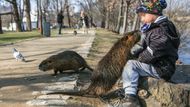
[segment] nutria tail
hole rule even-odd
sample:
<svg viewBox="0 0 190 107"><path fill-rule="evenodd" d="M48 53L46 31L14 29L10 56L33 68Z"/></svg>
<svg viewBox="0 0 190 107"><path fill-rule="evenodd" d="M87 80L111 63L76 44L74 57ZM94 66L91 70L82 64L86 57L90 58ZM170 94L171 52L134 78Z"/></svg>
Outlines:
<svg viewBox="0 0 190 107"><path fill-rule="evenodd" d="M79 70L82 71L86 68L90 70L91 71L93 71L93 69L87 65L86 65Z"/></svg>
<svg viewBox="0 0 190 107"><path fill-rule="evenodd" d="M95 98L98 96L88 94L86 90L82 90L84 91L75 91L61 92L54 92L48 93L48 95L53 94L61 94L68 95L79 96L86 97Z"/></svg>
<svg viewBox="0 0 190 107"><path fill-rule="evenodd" d="M90 66L86 65L86 69L87 67L90 71L94 71L93 70Z"/></svg>

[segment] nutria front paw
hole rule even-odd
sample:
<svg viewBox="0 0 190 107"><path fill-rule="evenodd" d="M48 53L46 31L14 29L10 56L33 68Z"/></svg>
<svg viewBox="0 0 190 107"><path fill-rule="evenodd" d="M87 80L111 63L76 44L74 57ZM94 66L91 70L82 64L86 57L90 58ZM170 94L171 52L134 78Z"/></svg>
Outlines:
<svg viewBox="0 0 190 107"><path fill-rule="evenodd" d="M58 74L51 74L51 76L56 76Z"/></svg>

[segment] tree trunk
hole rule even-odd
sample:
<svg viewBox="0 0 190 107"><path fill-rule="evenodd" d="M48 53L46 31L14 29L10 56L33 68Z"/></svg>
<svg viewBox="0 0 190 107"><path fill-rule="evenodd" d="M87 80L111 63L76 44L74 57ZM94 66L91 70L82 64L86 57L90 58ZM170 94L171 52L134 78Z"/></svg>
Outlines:
<svg viewBox="0 0 190 107"><path fill-rule="evenodd" d="M36 27L38 30L39 26L39 2L40 1L36 0L37 10L37 18Z"/></svg>
<svg viewBox="0 0 190 107"><path fill-rule="evenodd" d="M135 17L133 22L132 31L136 30L140 28L140 19L138 15L139 14L135 14ZM141 0L138 0L138 5L142 4L141 3Z"/></svg>
<svg viewBox="0 0 190 107"><path fill-rule="evenodd" d="M135 17L133 23L132 31L137 30L138 29L140 24L139 25L140 21L138 15L139 14L135 14Z"/></svg>
<svg viewBox="0 0 190 107"><path fill-rule="evenodd" d="M110 21L109 15L110 17L110 13L107 9L106 14L105 27L105 29L109 29L109 21L110 23L109 19Z"/></svg>
<svg viewBox="0 0 190 107"><path fill-rule="evenodd" d="M125 5L126 5L124 13L124 18L123 25L123 29L121 33L123 34L127 32L128 24L128 15L130 2L131 1L125 3Z"/></svg>
<svg viewBox="0 0 190 107"><path fill-rule="evenodd" d="M16 24L16 30L17 32L21 32L22 31L21 22L19 15L18 9L17 6L17 2L14 0L13 1L13 5L12 3L13 7L14 15L13 13L14 20Z"/></svg>
<svg viewBox="0 0 190 107"><path fill-rule="evenodd" d="M1 13L0 16L0 34L3 34L2 25L2 20L1 16L3 15L7 15L11 14L11 24L12 22L12 14L14 13L10 12L6 12L8 13Z"/></svg>
<svg viewBox="0 0 190 107"><path fill-rule="evenodd" d="M16 31L22 31L21 26L21 21L19 17L19 14L16 0L12 1L8 0L4 0L10 3L11 5L12 3L13 11L13 17L16 24ZM12 7L11 10L12 12ZM12 29L13 29L13 28L12 27Z"/></svg>
<svg viewBox="0 0 190 107"><path fill-rule="evenodd" d="M42 18L42 13L41 0L39 3L39 13L40 17L39 21L40 25L40 31L41 35L43 35L43 31Z"/></svg>
<svg viewBox="0 0 190 107"><path fill-rule="evenodd" d="M120 29L121 24L121 20L123 7L123 0L120 0L120 5L118 18L117 22L117 26L115 30L118 34Z"/></svg>
<svg viewBox="0 0 190 107"><path fill-rule="evenodd" d="M106 20L102 19L101 24L101 28L105 28L105 21Z"/></svg>
<svg viewBox="0 0 190 107"><path fill-rule="evenodd" d="M59 12L59 2L60 1L56 0L56 4L57 8L56 7L57 11L56 9L56 14L60 13Z"/></svg>
<svg viewBox="0 0 190 107"><path fill-rule="evenodd" d="M17 4L19 15L20 20L21 22L20 21L21 25L21 30L24 31L26 30L24 26L23 20L24 14L24 3L21 3L21 0L17 0Z"/></svg>
<svg viewBox="0 0 190 107"><path fill-rule="evenodd" d="M90 27L93 27L94 23L93 22L93 18L90 14Z"/></svg>
<svg viewBox="0 0 190 107"><path fill-rule="evenodd" d="M69 11L69 6L67 6L66 10L67 8L67 14L69 27L71 27L71 21Z"/></svg>
<svg viewBox="0 0 190 107"><path fill-rule="evenodd" d="M13 23L13 14L11 14L11 23ZM12 25L12 32L14 30ZM11 6L11 10L12 12L12 8Z"/></svg>
<svg viewBox="0 0 190 107"><path fill-rule="evenodd" d="M2 25L1 14L0 17L0 34L3 34Z"/></svg>
<svg viewBox="0 0 190 107"><path fill-rule="evenodd" d="M26 29L27 31L31 31L32 29L31 23L30 10L30 0L24 0L24 6L26 17Z"/></svg>
<svg viewBox="0 0 190 107"><path fill-rule="evenodd" d="M185 68L182 64L182 66L178 66L175 73L172 78L171 81L175 83L173 83L167 82L163 80L160 80L149 77L147 78L141 78L139 81L139 88L147 90L150 96L148 98L144 98L142 97L143 95L146 96L146 94L141 93L143 92L142 90L138 92L139 96L141 97L140 100L142 107L190 107L190 84L189 86L190 79L189 66L188 69L188 73L184 71L184 67ZM180 67L183 69L182 71L180 68ZM145 90L144 92L146 92Z"/></svg>
<svg viewBox="0 0 190 107"><path fill-rule="evenodd" d="M68 0L65 0L66 9L67 13L68 21L69 27L71 27L71 21L69 11L69 7Z"/></svg>

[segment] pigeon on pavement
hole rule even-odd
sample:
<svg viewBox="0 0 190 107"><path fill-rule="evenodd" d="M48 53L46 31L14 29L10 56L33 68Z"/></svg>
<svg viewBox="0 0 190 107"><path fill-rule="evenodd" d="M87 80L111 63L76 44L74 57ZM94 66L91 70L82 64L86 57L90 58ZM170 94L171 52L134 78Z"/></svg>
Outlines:
<svg viewBox="0 0 190 107"><path fill-rule="evenodd" d="M25 62L25 59L23 55L18 51L14 48L13 49L13 55L14 57L17 61L20 60L24 62Z"/></svg>

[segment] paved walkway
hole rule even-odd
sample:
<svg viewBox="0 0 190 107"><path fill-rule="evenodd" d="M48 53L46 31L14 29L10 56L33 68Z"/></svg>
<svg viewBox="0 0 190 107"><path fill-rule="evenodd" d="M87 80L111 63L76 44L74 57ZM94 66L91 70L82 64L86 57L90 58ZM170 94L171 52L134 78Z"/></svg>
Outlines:
<svg viewBox="0 0 190 107"><path fill-rule="evenodd" d="M45 96L46 100L40 101L37 103L32 103L31 101L35 100L36 95L40 92L46 89L48 89L49 85L53 85L54 90L60 89L60 87L55 88L57 87L55 86L63 86L65 79L60 79L64 76L59 77L61 76L54 77L50 75L54 72L50 71L46 72L41 72L38 68L39 63L43 60L50 56L66 50L73 50L77 52L85 58L86 58L92 43L95 37L94 33L90 33L88 34L77 34L79 35L75 36L72 34L64 34L64 36L53 37L47 38L43 38L25 41L11 45L4 46L0 46L0 102L0 106L8 107L10 106L14 107L19 106L19 107L33 105L51 105L52 103L58 105L62 104L61 105L65 104L64 101L60 102L58 102L65 98L61 98L60 100L55 100L59 98L59 96ZM13 58L12 48L15 48L21 52L25 57L27 61L26 63L17 61ZM48 104L46 99L54 97L53 98L53 102L52 102L48 100ZM39 99L44 99L44 96L39 96ZM76 80L77 79L73 79L75 82L71 82L76 85ZM72 79L74 77L70 77L72 78L68 78L68 79ZM52 87L50 87L50 90L52 90ZM27 105L25 105L26 103L27 101Z"/></svg>

